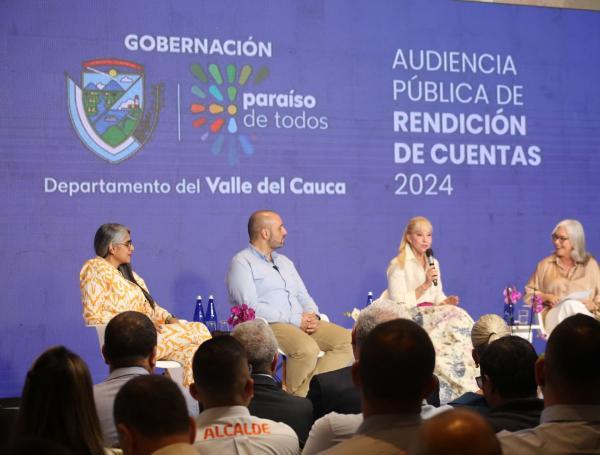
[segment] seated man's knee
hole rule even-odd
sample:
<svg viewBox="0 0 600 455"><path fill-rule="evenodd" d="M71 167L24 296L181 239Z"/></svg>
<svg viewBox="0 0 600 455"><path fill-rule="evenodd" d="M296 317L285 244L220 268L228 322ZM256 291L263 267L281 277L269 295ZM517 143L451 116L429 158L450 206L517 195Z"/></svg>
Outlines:
<svg viewBox="0 0 600 455"><path fill-rule="evenodd" d="M295 345L294 348L289 350L289 352L284 352L288 357L299 358L314 358L316 359L320 351L318 344L310 337L304 337L302 342Z"/></svg>

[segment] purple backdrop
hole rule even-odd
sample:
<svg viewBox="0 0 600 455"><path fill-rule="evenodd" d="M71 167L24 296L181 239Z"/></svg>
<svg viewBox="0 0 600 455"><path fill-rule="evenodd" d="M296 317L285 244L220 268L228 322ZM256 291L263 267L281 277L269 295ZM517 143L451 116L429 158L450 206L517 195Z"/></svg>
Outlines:
<svg viewBox="0 0 600 455"><path fill-rule="evenodd" d="M134 265L160 303L180 317L191 318L196 294L215 294L219 315L228 313L224 283L229 258L247 242L245 227L249 213L262 207L280 211L290 234L284 252L293 259L321 309L336 322L350 327L351 320L341 314L363 304L368 290L380 293L386 285L385 267L396 252L406 220L420 213L434 222L434 249L442 264L446 292L456 293L473 317L502 310L501 288L513 283L522 287L538 260L551 251L550 230L560 218L578 217L587 229L589 250L600 251L598 187L600 132L600 90L596 81L600 62L600 14L589 12L457 2L448 0L222 2L64 1L57 3L34 1L0 3L2 108L0 126L2 217L2 307L0 353L0 396L19 395L25 373L33 360L47 346L64 343L84 357L97 380L105 373L94 332L83 327L78 281L81 264L93 255L92 237L99 224L115 220L131 227L136 249ZM213 194L211 187L218 177L226 181L233 177L250 182L249 194L226 194L224 185ZM264 194L263 179L284 183L285 194ZM180 194L182 180L199 184L200 194ZM313 185L305 182L333 182L315 187L338 194L307 194ZM103 110L115 96L119 99L110 112Z"/></svg>

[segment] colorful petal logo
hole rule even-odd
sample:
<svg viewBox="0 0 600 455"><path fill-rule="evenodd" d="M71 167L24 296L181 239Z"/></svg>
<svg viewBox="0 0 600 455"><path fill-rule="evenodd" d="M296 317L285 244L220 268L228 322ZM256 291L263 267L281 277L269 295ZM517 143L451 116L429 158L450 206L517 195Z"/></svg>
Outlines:
<svg viewBox="0 0 600 455"><path fill-rule="evenodd" d="M206 72L200 64L193 64L190 69L199 82L198 85L192 85L191 93L196 97L190 107L191 112L198 115L192 122L194 127L204 130L201 139L205 141L212 136L216 136L210 150L212 154L217 155L227 149L228 162L235 165L238 161L238 145L246 156L254 154L254 148L248 136L240 132L239 123L239 109L236 103L240 93L251 82L256 86L266 79L269 73L268 68L264 67L255 72L251 65L244 65L239 69L233 64L227 64L223 71L217 64L209 64Z"/></svg>

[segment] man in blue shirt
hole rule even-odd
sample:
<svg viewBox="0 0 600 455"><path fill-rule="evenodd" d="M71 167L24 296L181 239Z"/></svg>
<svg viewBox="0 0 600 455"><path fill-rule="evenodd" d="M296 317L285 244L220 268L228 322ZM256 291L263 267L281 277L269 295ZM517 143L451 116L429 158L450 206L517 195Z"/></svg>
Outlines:
<svg viewBox="0 0 600 455"><path fill-rule="evenodd" d="M230 301L232 305L245 303L255 310L257 316L268 321L277 339L279 346L288 356L286 379L288 391L301 397L306 395L311 377L315 374L342 368L350 364L353 360L350 331L320 319L317 305L309 294L292 261L285 256L275 252L284 245L287 233L281 218L276 212L263 210L252 214L248 223L248 231L250 242L247 248L237 253L232 259L226 281ZM324 351L325 355L318 359L319 351Z"/></svg>

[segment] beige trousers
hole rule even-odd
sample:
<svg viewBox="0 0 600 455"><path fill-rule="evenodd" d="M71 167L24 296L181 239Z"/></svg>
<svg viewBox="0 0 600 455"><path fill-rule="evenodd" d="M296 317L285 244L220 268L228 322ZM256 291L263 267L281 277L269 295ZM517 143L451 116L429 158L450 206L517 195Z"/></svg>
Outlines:
<svg viewBox="0 0 600 455"><path fill-rule="evenodd" d="M294 325L282 323L272 323L271 326L280 348L287 356L286 384L289 392L299 396L306 396L311 378L315 374L331 371L348 366L353 360L353 356L351 344L351 332L347 329L325 321L320 321L318 330L310 336ZM318 359L319 351L324 351L324 356Z"/></svg>

